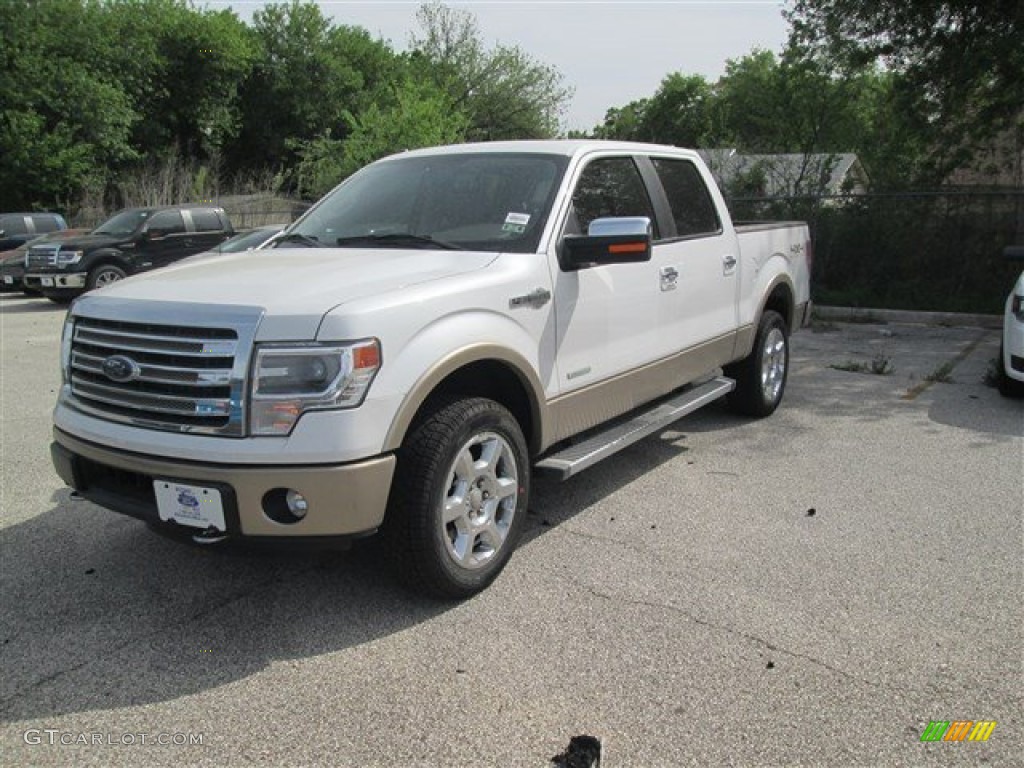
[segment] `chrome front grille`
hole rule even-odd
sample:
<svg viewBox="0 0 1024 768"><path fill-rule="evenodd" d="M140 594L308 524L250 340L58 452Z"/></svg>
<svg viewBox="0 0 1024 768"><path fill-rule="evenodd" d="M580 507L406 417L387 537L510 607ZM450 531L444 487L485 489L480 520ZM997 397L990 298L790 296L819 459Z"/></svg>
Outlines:
<svg viewBox="0 0 1024 768"><path fill-rule="evenodd" d="M57 265L57 256L60 246L59 245L46 245L32 246L28 252L25 265L27 269L52 267Z"/></svg>
<svg viewBox="0 0 1024 768"><path fill-rule="evenodd" d="M74 406L93 415L152 428L198 433L241 435L244 430L244 371L248 356L237 330L230 328L190 327L79 317L75 321L70 350L69 383Z"/></svg>

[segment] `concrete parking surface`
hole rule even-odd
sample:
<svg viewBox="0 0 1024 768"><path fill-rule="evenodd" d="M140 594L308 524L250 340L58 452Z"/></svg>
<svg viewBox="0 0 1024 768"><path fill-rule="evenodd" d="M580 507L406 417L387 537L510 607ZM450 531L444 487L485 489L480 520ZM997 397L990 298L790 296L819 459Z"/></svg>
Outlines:
<svg viewBox="0 0 1024 768"><path fill-rule="evenodd" d="M59 381L58 354L62 309L40 299L0 297L2 444L0 763L10 765L544 766L578 734L602 740L602 768L708 765L767 766L1022 765L1022 509L1024 505L1024 402L1005 400L983 380L998 346L998 331L916 325L827 323L794 336L791 375L783 407L770 419L750 422L715 405L565 483L536 482L527 537L505 572L488 592L461 604L430 602L404 593L381 571L369 546L345 554L199 550L156 537L142 524L69 497L48 462L49 416ZM997 721L988 742L920 742L930 721Z"/></svg>

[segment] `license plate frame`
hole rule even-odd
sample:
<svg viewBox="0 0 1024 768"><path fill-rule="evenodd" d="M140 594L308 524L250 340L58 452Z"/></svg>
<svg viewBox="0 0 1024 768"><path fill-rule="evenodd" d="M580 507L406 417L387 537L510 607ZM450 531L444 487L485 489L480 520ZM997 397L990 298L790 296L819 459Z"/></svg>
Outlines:
<svg viewBox="0 0 1024 768"><path fill-rule="evenodd" d="M41 287L54 287L55 283L53 277L40 277Z"/></svg>
<svg viewBox="0 0 1024 768"><path fill-rule="evenodd" d="M222 492L215 488L178 482L170 480L154 479L153 483L158 515L161 521L168 522L173 521L178 524L201 530L215 529L225 533L227 529Z"/></svg>

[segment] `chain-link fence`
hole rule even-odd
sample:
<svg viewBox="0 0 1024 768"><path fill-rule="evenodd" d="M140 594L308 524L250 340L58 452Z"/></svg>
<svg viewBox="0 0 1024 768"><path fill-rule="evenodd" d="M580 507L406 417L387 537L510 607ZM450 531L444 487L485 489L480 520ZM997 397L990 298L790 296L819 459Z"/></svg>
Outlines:
<svg viewBox="0 0 1024 768"><path fill-rule="evenodd" d="M1021 269L1020 263L1006 263L1002 254L1005 245L1024 244L1024 189L988 191L955 191L759 199L738 197L729 202L735 219L797 219L809 222L814 244L812 295L816 303L842 306L963 312L1002 313L1004 299Z"/></svg>

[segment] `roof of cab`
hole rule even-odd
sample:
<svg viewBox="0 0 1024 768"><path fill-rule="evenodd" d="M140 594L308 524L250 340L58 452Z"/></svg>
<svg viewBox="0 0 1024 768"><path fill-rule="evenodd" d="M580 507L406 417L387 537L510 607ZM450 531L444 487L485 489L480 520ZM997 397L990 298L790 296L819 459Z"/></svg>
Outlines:
<svg viewBox="0 0 1024 768"><path fill-rule="evenodd" d="M551 154L571 157L588 152L602 150L630 152L694 152L679 147L631 142L584 139L566 139L564 140L534 140L485 142L438 146L406 151L383 159L388 160L402 157L433 156L441 154L505 153L522 153Z"/></svg>

